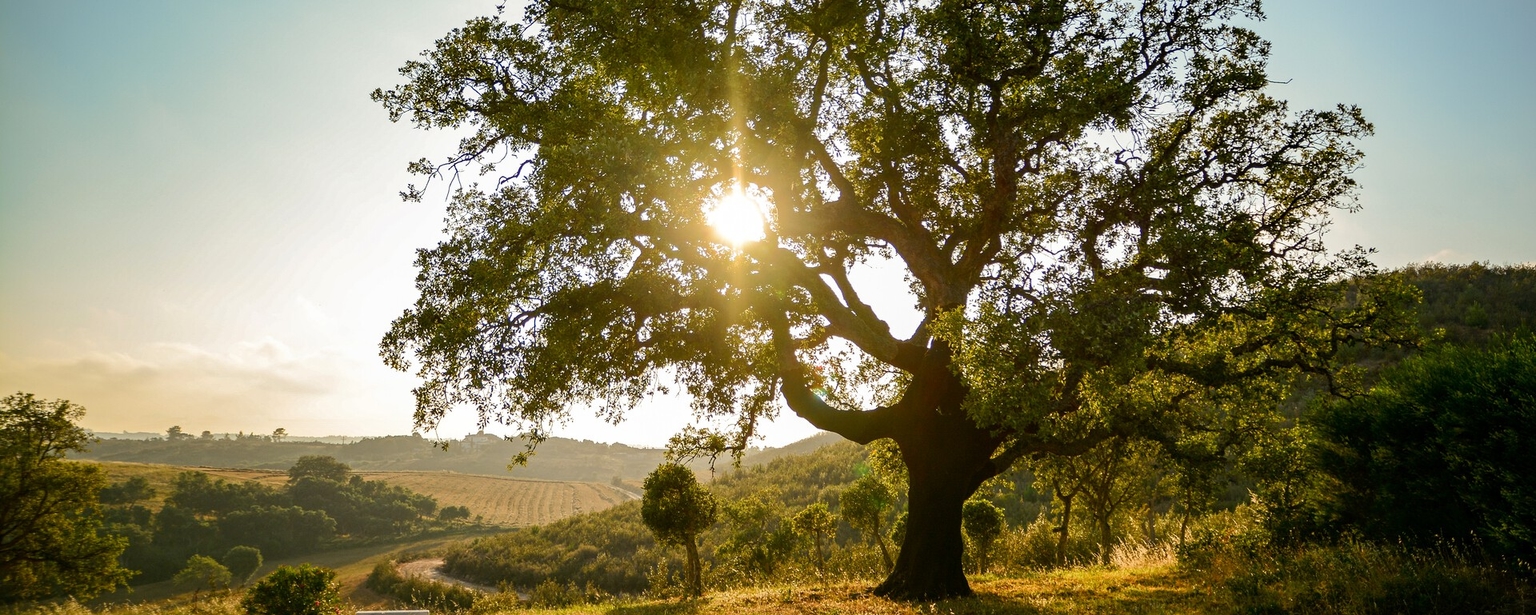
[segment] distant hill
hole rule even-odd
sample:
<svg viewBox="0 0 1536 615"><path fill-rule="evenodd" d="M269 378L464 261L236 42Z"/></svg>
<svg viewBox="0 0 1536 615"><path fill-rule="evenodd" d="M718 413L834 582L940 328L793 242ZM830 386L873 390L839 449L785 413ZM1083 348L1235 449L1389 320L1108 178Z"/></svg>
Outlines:
<svg viewBox="0 0 1536 615"><path fill-rule="evenodd" d="M1536 330L1536 266L1527 265L1502 267L1473 262L1469 265L1426 264L1407 267L1396 272L1405 280L1420 289L1424 297L1419 312L1421 326L1429 333L1443 332L1444 341L1455 344L1477 344L1494 334L1529 334Z"/></svg>
<svg viewBox="0 0 1536 615"><path fill-rule="evenodd" d="M524 450L523 443L491 436L471 436L465 440L449 442L446 450L419 436L388 436L345 443L289 441L274 442L262 437L165 439L104 439L74 458L85 460L246 469L285 470L304 455L329 455L359 471L442 471L530 479L611 483L615 479L637 482L664 460L663 450L552 437L541 444L528 466L507 469L512 456ZM743 458L743 466L765 463L785 455L806 453L842 440L838 435L822 434L781 448L752 450ZM721 469L730 464L721 459ZM708 465L701 461L695 464L702 468Z"/></svg>
<svg viewBox="0 0 1536 615"><path fill-rule="evenodd" d="M634 495L607 485L588 482L535 480L466 474L442 471L364 471L353 473L365 480L381 480L435 498L440 506L464 506L484 524L513 527L545 524L577 514L596 512L632 499ZM101 464L110 482L122 482L132 477L144 477L155 491L155 497L144 503L152 512L160 509L166 496L172 492L174 478L184 471L200 471L219 479L235 481L252 481L276 487L286 484L288 475L278 470L208 468L108 461Z"/></svg>

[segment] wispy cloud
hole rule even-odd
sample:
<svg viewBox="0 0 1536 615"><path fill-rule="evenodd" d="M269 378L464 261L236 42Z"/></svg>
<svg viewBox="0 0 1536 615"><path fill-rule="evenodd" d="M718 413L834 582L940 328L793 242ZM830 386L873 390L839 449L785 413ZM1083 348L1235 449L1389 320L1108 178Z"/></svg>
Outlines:
<svg viewBox="0 0 1536 615"><path fill-rule="evenodd" d="M361 374L383 372L382 366L372 371L358 360L330 351L299 353L277 339L265 338L241 342L219 352L181 342L153 344L134 354L95 352L64 360L24 360L0 354L0 391L24 390L46 398L68 398L87 407L86 425L100 431L160 429L176 424L190 430L237 431L265 431L281 425L296 433L353 433L365 436L380 431L380 422L391 425L397 433L408 414L407 382L395 382L363 382ZM382 399L397 399L399 408L381 407ZM380 395L392 388L397 395Z"/></svg>

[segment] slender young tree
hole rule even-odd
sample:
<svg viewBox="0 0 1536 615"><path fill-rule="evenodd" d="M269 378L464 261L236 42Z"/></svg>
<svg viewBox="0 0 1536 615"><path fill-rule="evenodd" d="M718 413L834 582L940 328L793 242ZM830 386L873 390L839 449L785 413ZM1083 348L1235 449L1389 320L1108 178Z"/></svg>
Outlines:
<svg viewBox="0 0 1536 615"><path fill-rule="evenodd" d="M659 542L684 546L686 558L686 584L691 595L702 595L701 561L698 552L698 535L715 523L719 507L713 495L699 484L692 470L676 463L667 463L660 466L645 478L642 505L642 520L653 532Z"/></svg>
<svg viewBox="0 0 1536 615"><path fill-rule="evenodd" d="M818 575L824 577L826 565L826 552L823 545L830 547L830 541L835 534L837 521L837 517L831 513L824 502L816 502L803 509L793 517L793 523L796 531L810 539Z"/></svg>
<svg viewBox="0 0 1536 615"><path fill-rule="evenodd" d="M885 517L893 499L888 486L872 474L867 474L855 481L841 493L839 504L842 516L852 527L862 533L877 545L887 570L893 567L894 563L886 543L885 532L882 528Z"/></svg>
<svg viewBox="0 0 1536 615"><path fill-rule="evenodd" d="M615 421L659 388L681 387L701 415L735 417L732 434L695 433L711 448L743 450L763 420L786 407L813 424L861 443L891 437L909 471L909 531L880 595L926 600L970 593L962 567L961 505L981 484L1031 453L1079 453L1116 434L1143 434L1162 442L1239 423L1221 417L1267 408L1234 399L1278 394L1254 383L1312 374L1342 388L1329 359L1340 347L1391 330L1394 288L1372 283L1363 251L1330 256L1320 240L1331 210L1351 207L1357 140L1371 130L1356 108L1295 112L1265 92L1268 44L1235 22L1260 17L1258 0L1040 0L1026 3L886 0L533 0L515 21L496 16L471 20L401 70L405 84L373 93L394 120L463 132L458 148L440 163L421 159L411 170L447 182L452 198L445 241L418 256L420 297L386 335L381 349L389 365L420 374L415 422L427 429L456 406L472 406L483 420L519 425L532 442L582 404ZM912 331L893 331L853 283L852 270L875 261L904 268L923 322ZM427 184L407 187L405 199L422 199Z"/></svg>

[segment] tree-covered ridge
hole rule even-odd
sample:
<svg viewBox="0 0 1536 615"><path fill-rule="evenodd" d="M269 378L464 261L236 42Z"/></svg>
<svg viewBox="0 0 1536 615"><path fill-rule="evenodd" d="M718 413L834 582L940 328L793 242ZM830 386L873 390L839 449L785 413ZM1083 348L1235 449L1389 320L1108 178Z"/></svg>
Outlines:
<svg viewBox="0 0 1536 615"><path fill-rule="evenodd" d="M1481 343L1494 333L1529 333L1536 330L1536 266L1496 266L1480 263L1466 265L1423 264L1406 267L1396 272L1403 279L1419 289L1423 298L1418 310L1420 323L1432 335L1439 328L1444 331L1445 341L1454 344Z"/></svg>

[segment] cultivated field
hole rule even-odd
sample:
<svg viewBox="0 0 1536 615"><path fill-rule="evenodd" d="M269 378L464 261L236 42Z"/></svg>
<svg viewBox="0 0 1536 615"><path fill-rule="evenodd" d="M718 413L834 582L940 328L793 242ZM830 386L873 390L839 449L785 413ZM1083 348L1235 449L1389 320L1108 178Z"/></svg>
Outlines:
<svg viewBox="0 0 1536 615"><path fill-rule="evenodd" d="M484 523L505 526L523 526L545 524L571 515L602 510L629 499L628 495L604 484L583 482L547 481L431 471L355 472L366 480L380 480L435 497L440 506L465 506ZM115 462L100 462L111 482L120 482L132 476L144 476L156 490L156 498L149 503L151 509L158 509L170 491L175 475L193 469L226 480L251 480L277 487L287 482L287 474L281 471L174 466Z"/></svg>

